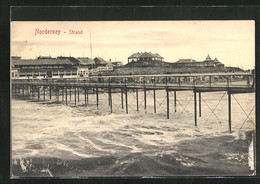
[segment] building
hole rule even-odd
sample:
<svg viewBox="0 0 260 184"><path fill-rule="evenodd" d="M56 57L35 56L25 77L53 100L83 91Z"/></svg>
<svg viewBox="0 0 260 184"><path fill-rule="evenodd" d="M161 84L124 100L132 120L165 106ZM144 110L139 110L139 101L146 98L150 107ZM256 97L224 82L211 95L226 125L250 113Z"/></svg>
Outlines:
<svg viewBox="0 0 260 184"><path fill-rule="evenodd" d="M15 79L15 78L19 78L19 68L11 68L11 77Z"/></svg>
<svg viewBox="0 0 260 184"><path fill-rule="evenodd" d="M77 60L79 61L79 65L85 66L89 68L87 69L91 69L95 68L96 63L95 62L95 61L88 57L78 57Z"/></svg>
<svg viewBox="0 0 260 184"><path fill-rule="evenodd" d="M116 62L112 62L113 65L117 67L123 66L123 62L119 61L114 61Z"/></svg>
<svg viewBox="0 0 260 184"><path fill-rule="evenodd" d="M102 58L100 57L96 57L94 58L95 64L95 66L98 67L103 67L107 66L107 62Z"/></svg>
<svg viewBox="0 0 260 184"><path fill-rule="evenodd" d="M216 57L215 56L214 63L216 67L224 67L224 63L223 65L221 62L220 63Z"/></svg>
<svg viewBox="0 0 260 184"><path fill-rule="evenodd" d="M11 58L11 62L12 70L11 68L12 76L12 77L27 78L64 78L86 77L89 75L89 71L87 66L83 65L76 59L72 57L59 57L55 58L47 57L39 57L35 59L22 59L18 57L13 57Z"/></svg>
<svg viewBox="0 0 260 184"><path fill-rule="evenodd" d="M174 63L176 64L175 65L181 66L194 67L192 66L203 67L224 67L224 63L223 65L221 62L220 63L216 57L214 60L208 55L205 60L201 61L197 61L193 59L180 59Z"/></svg>
<svg viewBox="0 0 260 184"><path fill-rule="evenodd" d="M197 66L204 66L204 63L203 62L199 62L195 60L191 59L179 59L180 60L176 61L176 64L183 66L190 66L188 67Z"/></svg>
<svg viewBox="0 0 260 184"><path fill-rule="evenodd" d="M163 59L163 57L158 54L159 53L154 54L150 52L140 52L132 54L129 58L128 56L128 63L131 62L136 62L144 60L155 60L162 61Z"/></svg>
<svg viewBox="0 0 260 184"><path fill-rule="evenodd" d="M79 65L74 68L77 68L77 76L82 77L88 77L89 75L89 70L88 66L80 65Z"/></svg>
<svg viewBox="0 0 260 184"><path fill-rule="evenodd" d="M201 61L205 64L203 65L209 67L214 67L214 59L213 61L209 55L208 55L204 61Z"/></svg>

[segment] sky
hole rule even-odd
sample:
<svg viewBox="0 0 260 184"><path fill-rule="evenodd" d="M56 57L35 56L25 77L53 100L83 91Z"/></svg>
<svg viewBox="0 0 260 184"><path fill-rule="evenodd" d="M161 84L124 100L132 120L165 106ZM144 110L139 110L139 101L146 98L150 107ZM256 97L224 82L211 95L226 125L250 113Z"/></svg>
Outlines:
<svg viewBox="0 0 260 184"><path fill-rule="evenodd" d="M127 58L134 53L139 52L148 52L157 53L164 57L164 61L171 62L175 62L179 59L186 59L191 58L198 61L203 61L209 54L213 60L215 57L226 66L240 67L243 69L253 69L255 65L255 22L251 20L243 21L87 21L83 22L71 21L54 21L50 22L36 21L15 21L11 22L11 56L20 56L24 59L33 59L39 56L48 56L55 57L60 56L85 57L91 57L90 44L90 37L92 48L92 59L95 57L102 57L106 60L117 61L122 61L125 65L127 62ZM35 34L37 30L61 30L60 34ZM77 31L82 31L82 34L69 34L70 30Z"/></svg>

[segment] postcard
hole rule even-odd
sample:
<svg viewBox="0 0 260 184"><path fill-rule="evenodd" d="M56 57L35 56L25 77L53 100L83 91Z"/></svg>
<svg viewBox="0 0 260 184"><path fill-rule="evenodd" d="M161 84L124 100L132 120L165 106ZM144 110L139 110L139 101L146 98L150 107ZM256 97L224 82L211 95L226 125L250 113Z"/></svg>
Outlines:
<svg viewBox="0 0 260 184"><path fill-rule="evenodd" d="M137 176L144 177L205 176L255 176L255 147L256 143L255 104L255 22L251 20L214 20L179 21L169 20L167 21L11 21L11 59L10 63L11 91L11 178L40 177L81 178L92 177L130 177Z"/></svg>

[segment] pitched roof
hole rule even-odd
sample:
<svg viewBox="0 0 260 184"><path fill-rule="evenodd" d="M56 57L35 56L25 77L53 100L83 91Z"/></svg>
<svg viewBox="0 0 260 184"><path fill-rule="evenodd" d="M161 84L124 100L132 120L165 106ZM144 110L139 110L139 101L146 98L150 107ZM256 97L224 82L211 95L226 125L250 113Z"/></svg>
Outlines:
<svg viewBox="0 0 260 184"><path fill-rule="evenodd" d="M195 62L195 60L191 59L178 59L180 60L176 61L176 63L186 63Z"/></svg>
<svg viewBox="0 0 260 184"><path fill-rule="evenodd" d="M13 66L14 65L71 65L73 64L70 60L66 59L23 59L19 60L11 60Z"/></svg>
<svg viewBox="0 0 260 184"><path fill-rule="evenodd" d="M19 56L11 56L12 59L17 59L18 60L22 58Z"/></svg>
<svg viewBox="0 0 260 184"><path fill-rule="evenodd" d="M205 60L206 61L212 60L210 56L209 57L209 53Z"/></svg>
<svg viewBox="0 0 260 184"><path fill-rule="evenodd" d="M99 64L107 64L107 63L104 59L100 57L96 57L95 59L94 57L94 61L95 61Z"/></svg>
<svg viewBox="0 0 260 184"><path fill-rule="evenodd" d="M129 58L136 58L140 57L143 53L142 52L138 53L140 52L132 54Z"/></svg>
<svg viewBox="0 0 260 184"><path fill-rule="evenodd" d="M140 52L132 54L130 57L127 58L164 58L158 54L159 53L154 54L150 52Z"/></svg>
<svg viewBox="0 0 260 184"><path fill-rule="evenodd" d="M63 59L61 60L67 59L71 62L77 65L78 63L79 65L79 61L74 57L69 56L71 57L62 56L58 56L60 57L57 57L57 59Z"/></svg>
<svg viewBox="0 0 260 184"><path fill-rule="evenodd" d="M95 64L95 61L93 60L88 57L78 57L77 60L78 60L80 65L91 65Z"/></svg>
<svg viewBox="0 0 260 184"><path fill-rule="evenodd" d="M164 58L157 53L155 54L154 55L159 58Z"/></svg>
<svg viewBox="0 0 260 184"><path fill-rule="evenodd" d="M155 56L151 53L145 52L140 56L138 57L140 58L154 58Z"/></svg>

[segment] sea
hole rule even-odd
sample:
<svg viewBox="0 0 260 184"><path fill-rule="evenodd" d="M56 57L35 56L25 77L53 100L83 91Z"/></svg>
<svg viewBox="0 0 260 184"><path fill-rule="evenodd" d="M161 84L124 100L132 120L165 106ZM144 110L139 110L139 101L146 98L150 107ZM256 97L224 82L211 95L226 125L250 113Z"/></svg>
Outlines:
<svg viewBox="0 0 260 184"><path fill-rule="evenodd" d="M137 110L136 91L128 91L128 113L126 113L125 96L123 107L121 103L121 93L117 92L112 93L112 113L108 101L108 96L105 91L99 93L99 104L97 108L95 92L89 93L86 105L83 91L80 91L80 98L76 97L76 106L74 92L68 98L67 106L61 93L58 99L54 97L50 100L47 94L44 102L42 95L39 103L36 96L32 99L26 99L12 98L11 103L11 178L36 177L84 178L89 177L157 177L180 176L243 176L254 175L254 167L248 165L248 156L253 154L247 151L254 149L248 147L256 144L254 140L255 134L255 93L235 94L231 96L232 126L232 132L229 132L228 113L228 98L226 92L217 92L201 93L201 118L199 114L199 109L197 109L197 127L194 122L194 94L190 91L177 91L176 109L174 105L174 93L170 91L169 120L167 114L166 94L165 90L156 90L156 114L154 110L154 102L153 91L147 91L147 107L144 109L144 92L140 90L138 94L138 112Z"/></svg>

